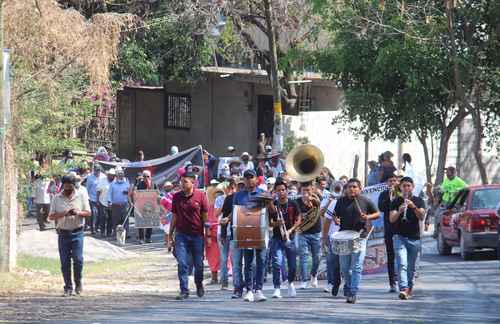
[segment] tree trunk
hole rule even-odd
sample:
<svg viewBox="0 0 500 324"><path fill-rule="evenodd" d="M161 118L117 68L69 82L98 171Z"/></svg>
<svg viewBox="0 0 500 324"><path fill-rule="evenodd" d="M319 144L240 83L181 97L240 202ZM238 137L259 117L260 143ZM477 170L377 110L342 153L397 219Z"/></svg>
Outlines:
<svg viewBox="0 0 500 324"><path fill-rule="evenodd" d="M476 105L471 113L474 125L474 131L473 154L478 168L480 173L482 184L488 184L488 178L487 173L482 156L482 146L483 130L483 126L481 120L480 108Z"/></svg>
<svg viewBox="0 0 500 324"><path fill-rule="evenodd" d="M268 32L267 34L270 53L269 52L270 60L270 78L273 95L274 116L273 143L273 149L278 152L281 152L283 148L283 135L282 110L280 89L278 72L277 51L277 47L274 29L272 13L272 7L271 0L264 0L263 2L264 6L266 25Z"/></svg>
<svg viewBox="0 0 500 324"><path fill-rule="evenodd" d="M439 152L435 183L435 185L439 185L443 182L445 165L447 157L449 140L451 136L451 132L448 127L443 126L440 136Z"/></svg>
<svg viewBox="0 0 500 324"><path fill-rule="evenodd" d="M417 137L421 144L423 149L426 171L426 180L428 183L432 183L431 164L429 154L429 149L426 140L427 140L427 136L425 131L422 131L421 135L417 133Z"/></svg>

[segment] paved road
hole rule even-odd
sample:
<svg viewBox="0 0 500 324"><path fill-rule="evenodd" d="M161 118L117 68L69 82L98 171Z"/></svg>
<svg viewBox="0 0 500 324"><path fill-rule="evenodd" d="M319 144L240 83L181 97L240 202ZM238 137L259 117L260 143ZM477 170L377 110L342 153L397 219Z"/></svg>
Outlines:
<svg viewBox="0 0 500 324"><path fill-rule="evenodd" d="M192 297L185 301L175 301L173 296L166 296L165 300L146 308L136 309L131 305L128 311L115 311L111 309L106 313L70 323L161 323L170 322L185 323L189 322L210 323L298 323L441 323L500 323L500 270L493 252L485 252L478 255L474 261L463 262L457 254L447 257L438 256L432 251L422 258L421 267L414 298L408 301L398 300L397 294L387 293L386 274L366 276L363 280L358 303L354 305L346 304L343 298L334 298L318 289L299 290L296 298L292 299L271 300L261 303L246 303L240 300L231 300L229 292L209 290L205 298ZM265 291L269 298L272 292L270 286ZM435 250L431 246L427 246L427 252ZM65 323L62 321L53 321L53 323Z"/></svg>

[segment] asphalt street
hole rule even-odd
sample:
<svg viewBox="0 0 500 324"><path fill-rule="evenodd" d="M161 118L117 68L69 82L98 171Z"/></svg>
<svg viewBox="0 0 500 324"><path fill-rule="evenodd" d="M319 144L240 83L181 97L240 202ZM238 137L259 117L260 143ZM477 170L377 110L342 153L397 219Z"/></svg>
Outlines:
<svg viewBox="0 0 500 324"><path fill-rule="evenodd" d="M142 308L135 309L133 304L128 311L114 311L110 309L107 313L77 320L70 323L163 323L167 322L186 323L300 323L500 323L500 269L493 252L480 252L473 261L463 261L458 254L444 257L436 254L433 239L428 241L420 266L419 275L413 298L407 301L402 301L397 298L397 294L388 293L386 274L364 276L356 305L347 304L342 296L334 298L320 289L299 290L296 298L269 299L259 303L248 303L241 300L231 300L229 291L209 290L204 298L191 297L184 301L175 301L174 295L166 296L164 301ZM271 297L273 287L265 286L266 297ZM50 321L54 323L66 323L63 321ZM284 288L282 294L287 296Z"/></svg>

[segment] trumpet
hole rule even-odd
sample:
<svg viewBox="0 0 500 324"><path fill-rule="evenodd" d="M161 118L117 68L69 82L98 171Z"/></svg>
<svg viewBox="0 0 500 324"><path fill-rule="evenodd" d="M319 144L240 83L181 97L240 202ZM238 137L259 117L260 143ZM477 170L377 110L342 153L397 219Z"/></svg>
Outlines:
<svg viewBox="0 0 500 324"><path fill-rule="evenodd" d="M403 215L401 219L402 222L406 222L408 221L407 217L408 203L407 204L408 195L405 193L403 193L402 197L404 201L404 210Z"/></svg>
<svg viewBox="0 0 500 324"><path fill-rule="evenodd" d="M283 239L284 237L287 243L290 242L290 233L287 231L283 214L279 205L279 202L277 208L276 206L277 212L277 218L278 220L282 220L283 222L284 223L280 224L280 232Z"/></svg>

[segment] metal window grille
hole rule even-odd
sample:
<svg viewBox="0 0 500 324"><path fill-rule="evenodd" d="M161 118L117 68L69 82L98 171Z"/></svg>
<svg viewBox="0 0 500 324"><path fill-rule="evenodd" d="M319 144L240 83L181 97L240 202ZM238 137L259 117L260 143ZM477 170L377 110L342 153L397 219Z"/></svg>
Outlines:
<svg viewBox="0 0 500 324"><path fill-rule="evenodd" d="M165 124L166 128L186 129L190 129L191 125L191 98L189 95L175 94L168 94L167 92L166 97Z"/></svg>

